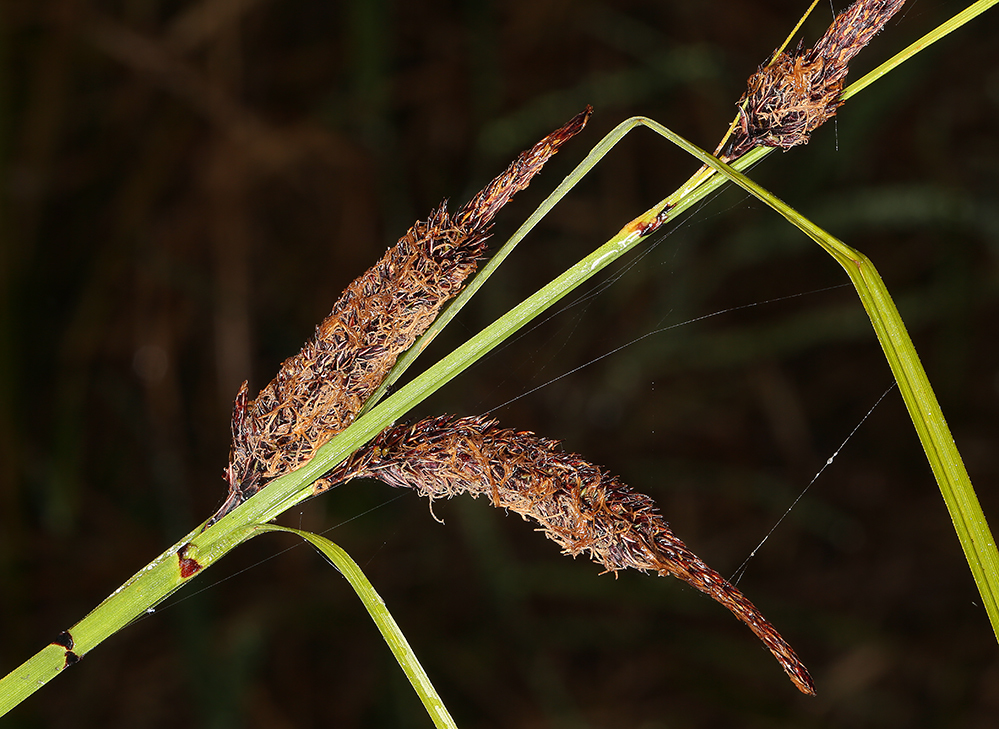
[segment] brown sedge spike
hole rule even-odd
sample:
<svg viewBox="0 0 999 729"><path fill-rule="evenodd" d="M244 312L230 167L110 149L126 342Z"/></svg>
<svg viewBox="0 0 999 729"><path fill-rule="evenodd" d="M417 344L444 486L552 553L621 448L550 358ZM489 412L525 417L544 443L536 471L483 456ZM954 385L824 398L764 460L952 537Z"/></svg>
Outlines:
<svg viewBox="0 0 999 729"><path fill-rule="evenodd" d="M851 59L864 48L902 6L906 0L858 0L836 18L813 48L803 50L801 42L792 52L776 52L769 63L761 67L749 78L747 91L739 101L739 118L722 159L730 162L756 146L778 147L786 149L809 142L810 133L834 116L842 101L840 97Z"/></svg>
<svg viewBox="0 0 999 729"><path fill-rule="evenodd" d="M318 448L351 423L369 396L377 389L396 361L434 321L444 304L456 295L484 253L492 219L516 192L526 188L545 163L565 142L583 129L593 110L589 107L524 153L453 216L443 202L427 220L418 222L371 268L348 286L314 335L297 355L285 360L275 378L250 402L245 381L234 399L230 460L224 475L229 489L228 498L208 523L212 524L259 490L267 482L301 466L312 457Z"/></svg>
<svg viewBox="0 0 999 729"><path fill-rule="evenodd" d="M755 633L776 658L796 687L809 696L815 693L809 673L788 643L739 590L729 583L693 553L672 532L650 496L635 492L605 471L577 455L563 451L559 443L528 432L499 428L493 419L443 416L389 429L327 475L330 482L370 476L395 487L411 488L432 500L467 493L475 497L485 495L495 507L510 510L538 523L542 532L572 557L585 552L609 573L628 568L677 577L720 602ZM317 482L315 493L321 493L328 484Z"/></svg>

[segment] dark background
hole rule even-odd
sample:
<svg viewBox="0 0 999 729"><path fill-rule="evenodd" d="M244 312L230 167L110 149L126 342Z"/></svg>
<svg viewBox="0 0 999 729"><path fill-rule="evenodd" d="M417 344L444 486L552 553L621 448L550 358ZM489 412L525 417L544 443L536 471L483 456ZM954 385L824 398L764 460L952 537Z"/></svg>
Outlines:
<svg viewBox="0 0 999 729"><path fill-rule="evenodd" d="M0 280L0 672L13 669L214 510L223 498L231 398L245 377L255 393L312 332L342 288L441 199L463 202L516 155L590 102L597 108L591 124L500 217L496 242L502 241L606 131L632 114L647 114L710 149L725 130L747 77L783 38L806 6L804 0L427 2L274 0L53 0L2 4ZM368 571L462 727L991 727L999 713L997 644L900 396L892 391L751 561L740 586L797 649L817 680L818 698L800 697L756 639L721 607L681 583L632 573L612 578L584 559L570 560L519 519L465 498L434 506L442 527L416 496L358 480L284 516L284 523L330 533ZM843 273L824 253L762 205L731 190L675 224L612 286L496 353L439 393L414 414L484 412L649 331L735 307L756 304L660 333L494 412L504 424L554 436L655 498L678 535L723 575L733 573L891 383L889 371L852 288ZM999 221L999 15L993 10L858 96L805 148L771 156L752 173L766 186L873 259L901 307L992 524L999 524L999 349L996 345ZM274 535L240 548L151 616L107 641L9 715L5 727L425 727L430 722L348 585L313 552ZM632 135L542 224L427 356L428 363L578 259L680 184L697 166L666 142L643 130ZM917 0L856 59L852 80L960 9L963 2ZM829 22L829 6L821 2L804 35L813 41Z"/></svg>

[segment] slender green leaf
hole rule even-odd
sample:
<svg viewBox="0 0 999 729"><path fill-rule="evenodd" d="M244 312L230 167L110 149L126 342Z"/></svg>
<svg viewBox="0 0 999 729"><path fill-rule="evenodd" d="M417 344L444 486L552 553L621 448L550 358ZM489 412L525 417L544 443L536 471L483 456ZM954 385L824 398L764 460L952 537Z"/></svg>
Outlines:
<svg viewBox="0 0 999 729"><path fill-rule="evenodd" d="M896 380L945 502L996 636L999 640L999 552L945 418L903 322L880 276L868 258L820 228L781 200L736 170L660 125L649 122L660 133L777 211L821 246L844 268L853 283L868 314Z"/></svg>
<svg viewBox="0 0 999 729"><path fill-rule="evenodd" d="M456 729L456 725L407 640L382 599L355 561L341 548L327 539L314 533L268 524L259 524L255 529L265 532L283 532L297 535L308 542L340 571L356 592L423 703L434 724L441 729Z"/></svg>

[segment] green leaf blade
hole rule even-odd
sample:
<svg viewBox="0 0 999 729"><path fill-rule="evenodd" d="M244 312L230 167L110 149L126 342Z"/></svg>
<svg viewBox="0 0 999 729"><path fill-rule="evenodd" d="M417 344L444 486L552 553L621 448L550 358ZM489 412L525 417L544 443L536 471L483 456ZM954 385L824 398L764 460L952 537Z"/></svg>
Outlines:
<svg viewBox="0 0 999 729"><path fill-rule="evenodd" d="M418 695L438 729L456 729L456 725L405 636L388 609L385 603L355 561L340 547L326 538L310 532L269 524L261 524L256 527L261 532L282 532L296 535L309 543L338 569L351 585L366 608L390 649Z"/></svg>

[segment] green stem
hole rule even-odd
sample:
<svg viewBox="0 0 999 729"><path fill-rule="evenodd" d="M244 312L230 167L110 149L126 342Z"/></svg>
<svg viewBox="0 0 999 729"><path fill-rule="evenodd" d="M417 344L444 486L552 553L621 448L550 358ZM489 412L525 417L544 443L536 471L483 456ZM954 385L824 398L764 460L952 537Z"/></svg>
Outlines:
<svg viewBox="0 0 999 729"><path fill-rule="evenodd" d="M978 0L967 8L943 23L886 61L846 88L841 95L841 99L845 101L882 77L905 61L978 16L995 5L999 0Z"/></svg>

